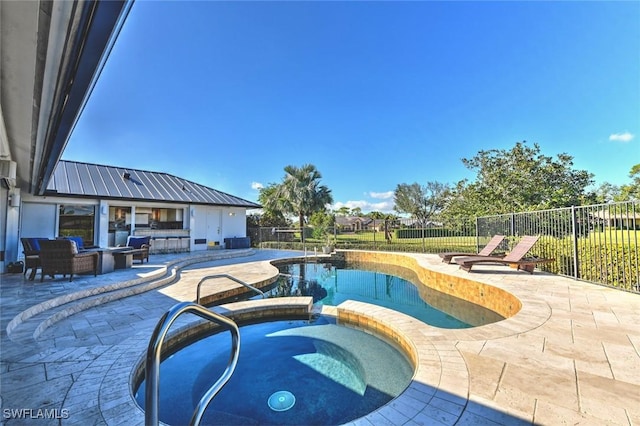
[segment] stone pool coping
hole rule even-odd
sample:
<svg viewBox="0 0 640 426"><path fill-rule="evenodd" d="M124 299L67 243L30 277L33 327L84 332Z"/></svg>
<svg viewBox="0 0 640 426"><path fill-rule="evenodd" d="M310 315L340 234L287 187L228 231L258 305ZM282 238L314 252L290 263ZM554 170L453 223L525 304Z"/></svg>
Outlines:
<svg viewBox="0 0 640 426"><path fill-rule="evenodd" d="M455 340L476 340L480 336L506 336L525 332L547 320L550 315L550 308L543 303L528 301L518 304L519 310L513 317L501 322L469 329L451 330L429 326L409 316L383 307L355 301L347 301L335 307L327 306L321 308L321 314L335 317L338 323L349 325L386 338L402 349L414 365L415 371L412 381L404 392L382 407L351 423L360 425L399 424L414 422L418 424L431 424L435 422L454 425L461 417L468 406L472 408L466 412L467 418L474 417L473 407L469 405L469 374L463 357L455 346ZM126 419L134 424L144 424L144 413L134 401L132 385L139 375L148 343L148 337L145 333L142 339L135 337L119 346L128 346L126 350L118 351L117 360L105 369L90 369L90 374L83 374L82 379L88 382L102 382L103 386L99 390L99 409L107 419ZM312 300L306 297L285 298L244 301L217 306L213 310L237 320L279 317L312 313ZM347 255L347 260L351 260L383 262L385 257L387 262L412 269L424 280L426 272L431 281L437 274L452 280L450 275L437 272L420 265L416 258L402 254L394 254L383 256L374 252L352 252ZM480 294L477 288L484 289L482 298L488 305L497 306L493 298L504 300L505 291L460 276L459 280L468 286L470 282L475 285L473 295ZM448 281L438 286L445 289L457 287ZM129 389L129 395L124 396L113 389ZM258 286L268 284L271 280L267 278L256 282ZM68 398L66 406L74 407L74 398ZM482 408L476 415L482 418Z"/></svg>
<svg viewBox="0 0 640 426"><path fill-rule="evenodd" d="M400 395L384 406L364 417L352 422L356 424L379 424L390 421L396 424L412 420L418 423L440 421L450 425L459 418L468 402L468 376L464 360L452 343L447 341L433 342L419 330L423 323L408 316L385 308L361 302L347 301L336 307L323 307L320 314L335 317L338 324L348 325L387 339L403 350L414 366L414 375L407 389ZM63 406L71 411L76 411L86 404L86 393L89 388L98 392L99 409L109 424L144 424L144 413L134 400L132 385L139 376L148 344L148 334L126 339L116 350L104 353L105 360L99 359L83 372L72 389L81 389L81 392L70 392ZM291 297L290 298L255 300L220 305L212 310L237 320L282 318L288 316L299 317L305 313L310 316L313 312L312 297ZM185 333L180 339L188 340L196 330ZM184 331L191 328L187 323L179 328ZM194 324L202 322L199 318L194 317ZM97 382L100 386L95 388Z"/></svg>
<svg viewBox="0 0 640 426"><path fill-rule="evenodd" d="M640 423L640 413L636 397L640 392L640 296L613 289L539 272L531 275L502 266L484 265L469 273L458 270L457 266L444 264L436 255L390 253L397 263L408 263L412 269L433 271L446 275L445 287L476 288L470 293L484 298L493 287L513 295L521 302L520 310L508 319L497 323L465 330L444 330L419 323L396 312L356 302L346 302L338 307L323 307L322 312L370 327L387 328L390 333L410 336L411 346L425 355L417 360L419 368L409 389L382 408L352 423L357 425L452 424L547 424L570 423L631 425ZM53 323L38 337L28 325L47 318L50 312L44 311L20 323L9 340L5 331L2 336L2 408L37 407L66 408L72 415L54 422L63 425L107 424L112 425L144 424L143 416L128 391L135 362L144 353L156 318L174 303L194 300L196 279L209 271L229 273L251 284L267 282L277 275L277 269L271 265L273 258L300 257L290 253L271 257L266 251L259 251L252 257L214 266L200 265L179 271L172 282L162 287L76 312L70 304L67 318ZM3 274L3 325L7 324L21 312L46 300L47 293L56 296L62 291L125 281L155 267L145 265L143 269L124 271L132 275L117 274L74 280L73 287L61 280L39 285ZM165 258L169 265L184 260L178 256L155 256L159 267ZM127 314L143 309L136 327L131 327ZM106 337L98 334L111 325ZM114 318L112 312L124 314L122 318ZM130 417L137 409L140 415L137 419ZM30 424L42 425L42 421L34 420ZM16 422L10 419L5 424L10 426Z"/></svg>

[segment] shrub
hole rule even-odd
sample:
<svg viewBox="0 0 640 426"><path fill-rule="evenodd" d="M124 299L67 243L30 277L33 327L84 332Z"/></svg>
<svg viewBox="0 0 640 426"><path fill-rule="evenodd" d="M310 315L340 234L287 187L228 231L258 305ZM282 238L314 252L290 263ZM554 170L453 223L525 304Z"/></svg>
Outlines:
<svg viewBox="0 0 640 426"><path fill-rule="evenodd" d="M628 290L634 290L634 286L637 286L640 277L638 252L634 245L621 243L599 243L581 238L578 242L577 258L578 264L578 278L584 280L612 286ZM547 272L574 277L575 261L573 253L573 244L570 238L540 240L532 250L538 257L555 258L555 262L541 267Z"/></svg>
<svg viewBox="0 0 640 426"><path fill-rule="evenodd" d="M423 238L451 236L463 236L462 232L450 229L444 228L406 228L395 230L395 238L400 239L419 238Z"/></svg>
<svg viewBox="0 0 640 426"><path fill-rule="evenodd" d="M579 247L578 254L579 252L580 279L597 282L630 290L639 283L640 273L638 269L639 260L636 246L621 244L614 245L614 244L605 245L599 244L592 246Z"/></svg>

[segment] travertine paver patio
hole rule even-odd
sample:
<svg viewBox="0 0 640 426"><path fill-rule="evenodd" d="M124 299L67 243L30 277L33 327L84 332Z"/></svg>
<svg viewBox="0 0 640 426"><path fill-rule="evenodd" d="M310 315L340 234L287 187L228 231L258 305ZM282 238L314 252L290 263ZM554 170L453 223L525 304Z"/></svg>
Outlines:
<svg viewBox="0 0 640 426"><path fill-rule="evenodd" d="M356 424L640 424L640 296L542 273L530 275L501 266L479 266L470 274L441 263L437 256L409 254L422 267L454 276L468 277L505 289L518 297L524 305L516 316L495 324L464 330L445 330L431 327L387 310L351 301L325 312L351 312L389 324L411 339L411 344L421 352L420 365L412 386L399 398ZM268 259L301 255L297 252L229 250L211 254L207 262L189 265L194 255L152 255L151 263L97 277L80 277L69 283L61 279L29 282L16 275L2 275L1 291L0 386L2 420L6 425L93 424L141 424L141 418L131 396L128 383L134 363L138 360L159 317L178 300L194 300L196 283L205 274L226 272L254 284L277 273ZM86 297L59 306L45 301L82 291ZM31 417L41 414L56 414L60 419L15 418L18 412ZM112 291L90 295L98 285L112 284ZM217 283L207 287L205 293L229 284ZM141 282L129 288L121 285L135 278ZM159 284L143 284L150 280Z"/></svg>

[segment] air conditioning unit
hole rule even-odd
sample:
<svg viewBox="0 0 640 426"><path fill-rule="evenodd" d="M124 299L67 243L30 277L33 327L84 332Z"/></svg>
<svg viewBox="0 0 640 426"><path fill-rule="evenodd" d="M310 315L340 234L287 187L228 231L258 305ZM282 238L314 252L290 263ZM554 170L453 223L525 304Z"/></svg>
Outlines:
<svg viewBox="0 0 640 426"><path fill-rule="evenodd" d="M16 186L16 162L9 160L0 160L0 178L6 185L10 189Z"/></svg>

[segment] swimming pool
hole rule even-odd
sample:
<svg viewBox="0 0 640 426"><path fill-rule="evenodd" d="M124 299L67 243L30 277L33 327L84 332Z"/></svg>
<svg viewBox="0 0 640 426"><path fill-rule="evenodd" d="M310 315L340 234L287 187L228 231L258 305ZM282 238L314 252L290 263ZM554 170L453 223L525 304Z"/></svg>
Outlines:
<svg viewBox="0 0 640 426"><path fill-rule="evenodd" d="M313 320L284 320L245 325L240 328L241 338L240 356L235 373L209 406L201 424L228 425L257 425L342 424L366 415L402 393L411 381L414 369L402 353L385 341L365 332L337 325L332 318L320 317ZM177 351L162 362L160 378L160 420L171 425L188 424L194 408L202 395L218 379L228 362L229 334L222 332L197 341ZM137 388L135 397L140 406L144 407L144 381Z"/></svg>
<svg viewBox="0 0 640 426"><path fill-rule="evenodd" d="M414 272L409 269L395 266L372 263L319 263L295 261L276 265L282 275L267 295L271 297L298 295L313 296L314 304L336 306L347 300L354 300L386 307L404 313L435 327L451 329L468 328L492 323L506 319L501 315L484 307L453 296L436 291L420 284Z"/></svg>

